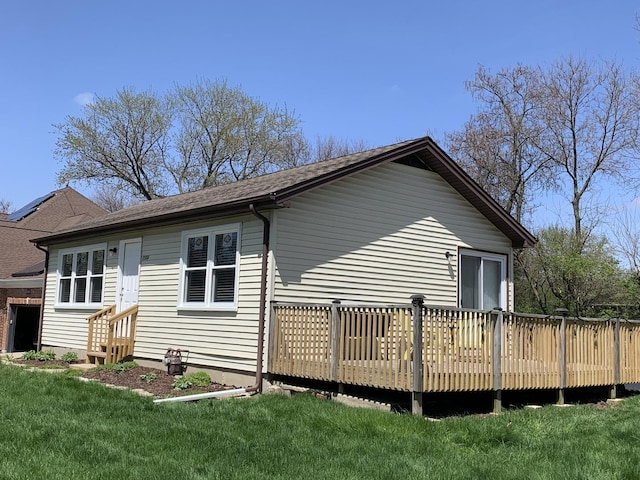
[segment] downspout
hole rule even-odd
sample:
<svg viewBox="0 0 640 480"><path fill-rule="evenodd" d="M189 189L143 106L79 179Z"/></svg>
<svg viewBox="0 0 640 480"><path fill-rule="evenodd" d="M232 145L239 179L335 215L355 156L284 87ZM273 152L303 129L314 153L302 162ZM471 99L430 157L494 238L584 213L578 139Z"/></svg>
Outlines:
<svg viewBox="0 0 640 480"><path fill-rule="evenodd" d="M260 392L262 387L262 375L263 361L265 324L266 298L268 263L270 228L270 223L269 219L256 210L254 204L250 204L249 209L252 214L262 221L264 226L263 232L262 259L260 289L258 328L258 335L256 375L255 385L247 389L248 392Z"/></svg>
<svg viewBox="0 0 640 480"><path fill-rule="evenodd" d="M265 323L266 298L270 227L270 223L269 219L256 210L254 204L250 204L249 209L251 213L263 222L262 268L261 273L259 307L260 308L258 320L258 340L256 365L255 384L251 387L198 394L166 398L154 400L154 403L181 402L192 401L213 398L219 398L227 396L237 396L259 392L261 391L262 383L262 372L263 362Z"/></svg>
<svg viewBox="0 0 640 480"><path fill-rule="evenodd" d="M37 350L40 351L42 347L42 336L43 322L45 302L47 279L48 275L49 255L49 250L41 247L38 243L34 243L35 247L39 250L44 252L45 254L44 276L43 281L42 291L38 330L37 341Z"/></svg>

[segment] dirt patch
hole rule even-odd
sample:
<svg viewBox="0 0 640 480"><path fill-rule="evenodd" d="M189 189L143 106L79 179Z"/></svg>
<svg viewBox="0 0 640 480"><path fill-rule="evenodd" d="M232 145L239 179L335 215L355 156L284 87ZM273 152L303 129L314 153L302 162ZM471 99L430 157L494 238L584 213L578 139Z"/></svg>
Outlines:
<svg viewBox="0 0 640 480"><path fill-rule="evenodd" d="M172 386L178 377L170 375L164 370L148 367L137 366L123 371L104 369L88 370L82 373L81 377L108 385L135 390L142 390L157 398L161 398L199 393L212 392L234 389L238 387L212 382L209 386L194 386L181 390L177 390ZM64 368L69 368L71 364L58 360L39 361L35 360L19 360L14 363L45 369ZM83 363L82 359L75 363Z"/></svg>

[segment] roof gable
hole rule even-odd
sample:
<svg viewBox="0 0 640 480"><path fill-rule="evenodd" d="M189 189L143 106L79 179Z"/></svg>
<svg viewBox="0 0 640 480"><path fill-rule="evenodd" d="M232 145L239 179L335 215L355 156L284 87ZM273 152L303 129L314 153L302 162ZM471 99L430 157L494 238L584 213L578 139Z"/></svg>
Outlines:
<svg viewBox="0 0 640 480"><path fill-rule="evenodd" d="M213 217L248 212L249 204L259 208L276 208L284 206L298 195L384 163L395 161L430 169L437 173L510 239L514 247L529 246L535 244L535 238L506 212L483 190L429 137L416 139L281 171L233 183L149 201L105 215L73 228L32 240L37 243L49 244L87 236L97 236L108 232L127 231L146 226L173 223L204 216Z"/></svg>

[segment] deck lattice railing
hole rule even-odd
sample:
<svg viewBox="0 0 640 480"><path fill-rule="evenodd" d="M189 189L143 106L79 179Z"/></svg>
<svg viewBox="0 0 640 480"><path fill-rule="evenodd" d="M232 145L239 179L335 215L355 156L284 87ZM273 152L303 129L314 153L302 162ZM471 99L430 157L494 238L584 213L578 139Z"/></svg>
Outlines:
<svg viewBox="0 0 640 480"><path fill-rule="evenodd" d="M313 304L273 303L270 321L269 373L411 392L446 392L519 390L530 389L558 389L563 397L565 388L619 385L625 383L640 382L640 322L632 321L567 318L557 316L527 315L498 311L478 311L424 305L420 302L409 305L344 305L337 301L332 304Z"/></svg>

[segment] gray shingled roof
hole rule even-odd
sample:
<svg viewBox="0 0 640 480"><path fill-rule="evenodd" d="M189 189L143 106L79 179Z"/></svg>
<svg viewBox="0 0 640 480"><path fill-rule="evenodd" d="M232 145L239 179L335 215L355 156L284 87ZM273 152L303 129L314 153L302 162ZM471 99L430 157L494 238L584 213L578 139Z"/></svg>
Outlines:
<svg viewBox="0 0 640 480"><path fill-rule="evenodd" d="M176 222L205 215L210 217L249 212L248 207L252 204L257 208L276 208L302 193L383 163L417 155L426 167L437 172L512 240L514 246L524 246L534 244L535 238L512 218L476 184L428 137L424 137L311 164L301 166L230 184L206 188L202 190L144 202L100 217L67 230L32 240L37 243L45 245L82 237L93 237L109 232L128 231L145 226Z"/></svg>

